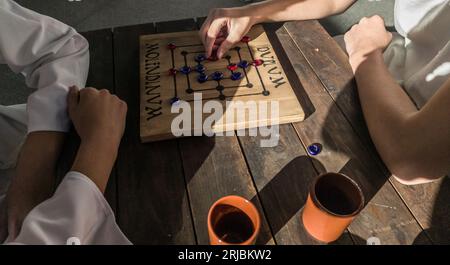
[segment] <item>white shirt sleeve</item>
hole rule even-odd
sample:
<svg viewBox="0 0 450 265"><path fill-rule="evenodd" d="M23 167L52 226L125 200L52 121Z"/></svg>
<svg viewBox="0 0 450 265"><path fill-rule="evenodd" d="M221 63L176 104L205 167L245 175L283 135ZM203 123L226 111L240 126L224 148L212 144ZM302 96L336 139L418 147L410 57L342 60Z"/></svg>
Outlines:
<svg viewBox="0 0 450 265"><path fill-rule="evenodd" d="M89 64L89 55L88 42L72 28L54 19L37 13L22 7L13 1L9 0L0 0L0 63L6 63L14 72L25 74L27 86L38 89L28 98L28 132L39 131L68 131L70 122L67 114L66 99L68 87L74 85L84 88L87 77Z"/></svg>
<svg viewBox="0 0 450 265"><path fill-rule="evenodd" d="M87 177L80 173L71 171L67 174L61 183L53 196L36 207L28 214L23 223L20 233L16 239L12 241L6 241L7 244L75 244L131 244L115 222L114 213L95 184Z"/></svg>

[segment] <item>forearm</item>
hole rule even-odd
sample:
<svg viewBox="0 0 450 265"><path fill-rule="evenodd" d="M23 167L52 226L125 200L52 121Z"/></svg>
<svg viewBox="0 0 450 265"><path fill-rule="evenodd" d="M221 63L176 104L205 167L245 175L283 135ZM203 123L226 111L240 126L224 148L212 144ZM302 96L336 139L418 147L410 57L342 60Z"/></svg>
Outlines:
<svg viewBox="0 0 450 265"><path fill-rule="evenodd" d="M106 188L107 183L117 156L118 143L116 145L113 141L109 141L105 138L97 141L82 142L79 148L76 158L72 167L72 171L80 172L89 178L96 184L100 191L104 193Z"/></svg>
<svg viewBox="0 0 450 265"><path fill-rule="evenodd" d="M56 165L65 137L63 133L53 132L35 132L29 134L22 148L18 161L16 171L16 175L13 179L8 192L8 220L9 232L14 237L20 229L22 221L31 209L50 197L54 191L56 172Z"/></svg>
<svg viewBox="0 0 450 265"><path fill-rule="evenodd" d="M364 114L369 127L375 134L375 138L391 139L392 132L401 127L408 117L417 112L417 109L406 93L391 75L384 62L382 51L378 50L367 56L355 71L355 77L357 82L359 95Z"/></svg>
<svg viewBox="0 0 450 265"><path fill-rule="evenodd" d="M355 72L359 96L366 122L373 141L381 157L392 173L400 178L405 183L411 184L423 182L440 176L442 166L438 166L439 163L443 165L442 158L433 158L438 149L440 138L434 129L420 121L423 114L419 112L409 97L393 78L384 63L381 51L376 51L368 56L359 66ZM426 134L434 135L436 142L435 151L428 148L434 144ZM427 119L432 120L433 116Z"/></svg>
<svg viewBox="0 0 450 265"><path fill-rule="evenodd" d="M385 164L393 175L401 182L405 184L417 184L427 182L439 178L450 171L450 122L449 117L450 95L450 79L418 110L412 100L392 76L384 62L383 51L392 40L392 34L386 31L383 19L377 15L369 18L362 18L359 23L354 25L344 36L349 62L355 75L360 100L363 112L372 140ZM424 87L421 89L429 89L432 87Z"/></svg>
<svg viewBox="0 0 450 265"><path fill-rule="evenodd" d="M324 18L325 17L342 12L348 8L355 0L269 0L252 4L239 8L242 11L243 15L251 16L255 19L255 23L268 22L274 22L294 20L304 20Z"/></svg>

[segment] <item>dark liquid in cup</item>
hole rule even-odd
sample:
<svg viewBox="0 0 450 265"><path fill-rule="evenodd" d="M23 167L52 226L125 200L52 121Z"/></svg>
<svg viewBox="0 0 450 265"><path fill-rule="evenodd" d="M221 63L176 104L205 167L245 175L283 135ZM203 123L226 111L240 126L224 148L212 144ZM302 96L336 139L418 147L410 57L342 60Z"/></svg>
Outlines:
<svg viewBox="0 0 450 265"><path fill-rule="evenodd" d="M254 228L253 223L248 215L239 209L235 207L227 205L218 205L214 211L215 219L214 231L219 238L224 242L235 244L243 243L247 240L252 236L254 232Z"/></svg>
<svg viewBox="0 0 450 265"><path fill-rule="evenodd" d="M327 209L332 212L341 215L346 215L350 214L354 211L356 210L356 209L351 200L345 193L339 190L329 190L326 192L320 192L323 194L318 195L319 200L322 205Z"/></svg>
<svg viewBox="0 0 450 265"><path fill-rule="evenodd" d="M321 205L331 212L340 215L350 215L357 211L361 203L362 198L361 198L357 188L350 182L342 177L338 175L331 175L328 177L324 177L317 182L315 190L317 198Z"/></svg>

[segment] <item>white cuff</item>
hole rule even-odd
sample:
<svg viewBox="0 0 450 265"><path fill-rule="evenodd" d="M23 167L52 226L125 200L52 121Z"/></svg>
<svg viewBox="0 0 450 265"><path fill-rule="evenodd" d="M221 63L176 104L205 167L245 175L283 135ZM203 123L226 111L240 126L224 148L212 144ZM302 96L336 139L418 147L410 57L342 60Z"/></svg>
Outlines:
<svg viewBox="0 0 450 265"><path fill-rule="evenodd" d="M70 120L68 116L66 103L67 91L66 89L56 89L49 87L47 88L41 89L30 96L28 100L27 109L28 124L27 129L28 133L39 131L52 131L65 132L69 131L70 125ZM43 90L48 91L46 94Z"/></svg>
<svg viewBox="0 0 450 265"><path fill-rule="evenodd" d="M20 244L66 244L70 242L77 242L80 244L131 244L115 222L114 213L98 188L90 179L81 173L72 171L67 174L62 182L58 187L53 197L45 201L36 207L28 214L23 223L19 236L12 242L7 243Z"/></svg>

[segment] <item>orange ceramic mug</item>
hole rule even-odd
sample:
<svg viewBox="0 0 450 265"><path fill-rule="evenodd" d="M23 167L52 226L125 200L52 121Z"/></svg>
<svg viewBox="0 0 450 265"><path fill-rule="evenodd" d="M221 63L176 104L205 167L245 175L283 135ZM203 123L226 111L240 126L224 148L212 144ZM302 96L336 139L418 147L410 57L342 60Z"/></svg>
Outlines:
<svg viewBox="0 0 450 265"><path fill-rule="evenodd" d="M303 225L308 233L313 237L320 241L328 243L337 240L359 212L364 208L364 196L362 191L356 182L347 176L339 173L326 173L316 178L311 187L302 216Z"/></svg>
<svg viewBox="0 0 450 265"><path fill-rule="evenodd" d="M258 211L252 203L246 199L238 196L227 196L220 199L213 204L209 210L207 222L208 224L208 231L211 245L250 245L254 244L259 233L260 227L260 219Z"/></svg>

